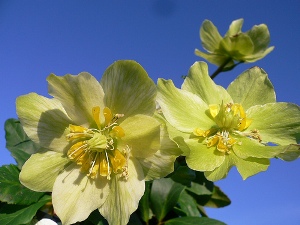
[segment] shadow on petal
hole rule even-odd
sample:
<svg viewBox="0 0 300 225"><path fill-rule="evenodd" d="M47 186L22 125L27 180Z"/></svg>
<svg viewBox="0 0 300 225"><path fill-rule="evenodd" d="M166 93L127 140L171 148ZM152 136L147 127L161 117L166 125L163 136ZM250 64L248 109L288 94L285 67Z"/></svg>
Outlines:
<svg viewBox="0 0 300 225"><path fill-rule="evenodd" d="M56 109L52 109L54 110L48 110L42 113L40 119L38 123L37 131L38 137L42 146L58 152L64 152L64 153L69 149L71 145L66 139L63 135L71 122L72 123L65 113L63 111Z"/></svg>

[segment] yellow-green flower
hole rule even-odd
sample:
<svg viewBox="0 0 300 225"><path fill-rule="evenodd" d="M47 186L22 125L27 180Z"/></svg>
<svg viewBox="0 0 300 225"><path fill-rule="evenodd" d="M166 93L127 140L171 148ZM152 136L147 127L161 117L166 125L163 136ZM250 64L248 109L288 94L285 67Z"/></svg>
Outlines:
<svg viewBox="0 0 300 225"><path fill-rule="evenodd" d="M156 107L156 86L141 66L133 61L118 61L111 65L105 72L100 82L88 73L81 73L77 75L67 75L60 77L52 74L47 78L49 85L49 93L53 98L44 97L34 93L22 96L17 99L17 113L27 135L40 146L40 152L33 154L24 165L20 174L20 181L27 187L35 191L52 192L52 199L55 212L64 224L70 224L85 220L93 210L98 209L110 224L122 225L127 223L132 212L136 210L145 188L145 181L165 176L173 170L173 163L176 157L173 153L177 151L176 146L169 140L164 127L153 117Z"/></svg>
<svg viewBox="0 0 300 225"><path fill-rule="evenodd" d="M158 79L158 102L165 117L169 124L168 131L171 137L180 147L184 152L188 166L194 170L203 171L207 179L214 181L224 178L232 166L236 166L239 172L244 179L257 173L266 170L270 163L270 158L276 157L288 160L293 160L299 156L300 150L298 145L300 134L300 111L298 105L282 102L276 102L274 89L266 74L262 69L255 67L245 72L230 84L227 90L220 86L215 84L208 75L207 64L203 62L196 62L191 68L188 75L183 84L181 89L176 88L171 80Z"/></svg>
<svg viewBox="0 0 300 225"><path fill-rule="evenodd" d="M252 29L246 32L241 31L243 23L243 19L239 19L232 22L227 32L223 38L219 33L218 30L211 21L207 20L204 21L200 29L200 37L203 47L208 53L203 52L197 49L195 50L195 54L218 66L226 64L225 69L229 69L234 66L235 61L240 62L254 62L264 57L274 49L274 47L268 47L270 40L270 36L268 28L265 24L256 25L252 27Z"/></svg>

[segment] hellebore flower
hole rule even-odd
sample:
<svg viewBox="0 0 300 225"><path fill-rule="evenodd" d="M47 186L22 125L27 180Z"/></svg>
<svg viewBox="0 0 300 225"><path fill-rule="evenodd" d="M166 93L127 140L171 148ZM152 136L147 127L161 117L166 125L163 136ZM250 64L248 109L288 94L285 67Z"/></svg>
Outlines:
<svg viewBox="0 0 300 225"><path fill-rule="evenodd" d="M207 64L203 62L196 62L191 68L180 90L169 80L158 79L158 101L163 114L170 125L168 129L170 136L180 147L183 151L188 165L191 169L204 172L207 179L214 181L224 178L232 166L236 166L243 179L267 169L270 163L270 158L276 157L284 159L293 160L299 156L300 148L298 144L300 136L300 113L299 106L290 103L276 102L274 89L266 74L262 69L255 67L243 73L229 85L227 90L213 82L208 74Z"/></svg>
<svg viewBox="0 0 300 225"><path fill-rule="evenodd" d="M20 181L27 187L35 191L52 192L52 199L55 212L64 224L70 224L85 220L93 210L98 209L110 224L122 225L127 223L131 214L137 209L138 203L144 192L145 186L145 181L165 176L173 171L173 166L176 156L173 154L177 147L168 137L161 123L153 117L156 107L156 86L141 66L133 61L117 61L105 71L100 83L91 75L85 72L75 75L67 75L60 77L52 74L47 79L49 86L49 94L54 98L47 98L34 93L22 96L17 99L17 113L27 135L41 147L40 152L32 155L22 168L20 175Z"/></svg>
<svg viewBox="0 0 300 225"><path fill-rule="evenodd" d="M234 65L234 61L247 63L254 62L264 57L274 49L274 46L268 48L270 40L270 36L268 28L265 24L256 25L252 27L252 29L246 32L242 32L241 30L243 23L243 19L239 19L232 22L227 32L223 38L219 33L218 30L211 21L207 20L204 21L200 29L200 37L203 48L209 53L204 53L197 49L195 50L195 54L218 66L224 66L225 69L231 69Z"/></svg>
<svg viewBox="0 0 300 225"><path fill-rule="evenodd" d="M61 223L57 223L50 219L45 218L43 219L42 219L33 225L61 225Z"/></svg>

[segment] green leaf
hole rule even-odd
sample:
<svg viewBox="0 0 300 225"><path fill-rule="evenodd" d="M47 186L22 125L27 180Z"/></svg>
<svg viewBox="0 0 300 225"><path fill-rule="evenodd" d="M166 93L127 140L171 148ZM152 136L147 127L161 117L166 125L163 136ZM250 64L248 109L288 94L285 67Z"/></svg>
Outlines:
<svg viewBox="0 0 300 225"><path fill-rule="evenodd" d="M20 172L18 168L14 165L7 165L9 166L4 166L0 167L0 201L6 202L10 204L17 204L28 205L32 203L36 202L45 194L41 192L36 192L32 191L21 184L19 180L19 174Z"/></svg>
<svg viewBox="0 0 300 225"><path fill-rule="evenodd" d="M88 218L85 222L89 221L90 222L95 225L108 225L108 224L104 217L100 214L98 209L95 210L90 214Z"/></svg>
<svg viewBox="0 0 300 225"><path fill-rule="evenodd" d="M187 188L188 191L193 193L197 195L211 195L213 191L214 186L213 182L207 180L205 177L203 172L195 171L196 177L196 179L192 182L191 186Z"/></svg>
<svg viewBox="0 0 300 225"><path fill-rule="evenodd" d="M212 194L213 194L214 184L210 181L207 180L202 172L197 171L196 174L196 179L192 182L190 187L186 188L187 192L196 200L197 204L204 206L209 200L210 199Z"/></svg>
<svg viewBox="0 0 300 225"><path fill-rule="evenodd" d="M205 206L209 207L218 208L228 206L231 202L231 201L227 196L218 186L214 186L213 194L212 195L210 199L205 205Z"/></svg>
<svg viewBox="0 0 300 225"><path fill-rule="evenodd" d="M187 216L187 213L182 209L178 206L178 203L165 218L164 220L168 220L169 219L179 217L183 217Z"/></svg>
<svg viewBox="0 0 300 225"><path fill-rule="evenodd" d="M188 185L189 186L191 185L191 181L195 179L196 178L195 171L190 169L188 166L178 166L176 170L174 171L170 177L173 181L180 183L184 185Z"/></svg>
<svg viewBox="0 0 300 225"><path fill-rule="evenodd" d="M181 193L184 189L184 186L173 181L169 178L161 178L163 179L155 180L153 182L150 197L152 208L153 211L159 221L162 221L163 219L167 214L176 204Z"/></svg>
<svg viewBox="0 0 300 225"><path fill-rule="evenodd" d="M5 127L6 135L5 135L7 142L7 146L12 147L10 146L14 146L29 139L23 129L22 126L18 120L12 118L5 121Z"/></svg>
<svg viewBox="0 0 300 225"><path fill-rule="evenodd" d="M205 207L201 205L198 205L198 209L201 215L201 216L206 217L208 217L208 215L205 210Z"/></svg>
<svg viewBox="0 0 300 225"><path fill-rule="evenodd" d="M143 225L143 224L140 219L138 215L136 214L138 213L133 212L135 213L131 214L128 224L129 225Z"/></svg>
<svg viewBox="0 0 300 225"><path fill-rule="evenodd" d="M0 208L0 224L3 225L16 225L29 223L36 214L39 208L40 208L48 202L51 201L51 197L47 195L45 195L37 202L31 205L27 206L15 205L11 205L7 204Z"/></svg>
<svg viewBox="0 0 300 225"><path fill-rule="evenodd" d="M147 223L151 218L153 215L153 214L150 208L150 196L151 188L150 190L151 184L149 181L145 183L145 190L144 194L141 199L139 203L139 205L138 209L141 217L143 221Z"/></svg>
<svg viewBox="0 0 300 225"><path fill-rule="evenodd" d="M108 223L102 215L100 214L98 209L97 209L93 211L88 218L88 219L82 222L78 223L79 224L87 225L91 225L91 223L95 225L109 225ZM142 225L142 223L139 217L135 211L133 214L131 214L128 224L129 225Z"/></svg>
<svg viewBox="0 0 300 225"><path fill-rule="evenodd" d="M22 126L18 120L14 119L7 119L5 123L5 128L6 148L9 150L16 161L19 169L21 169L21 168L25 162L30 156L32 154L36 152L37 152L38 147L34 142L30 140L24 131Z"/></svg>
<svg viewBox="0 0 300 225"><path fill-rule="evenodd" d="M197 224L206 225L226 225L226 224L217 220L204 217L179 217L181 218L177 218L169 220L164 223L166 225L193 225Z"/></svg>
<svg viewBox="0 0 300 225"><path fill-rule="evenodd" d="M181 210L185 212L186 216L199 216L200 214L199 210L198 210L196 201L195 200L192 196L188 194L186 190L184 190L181 194L178 200L178 204L180 205Z"/></svg>

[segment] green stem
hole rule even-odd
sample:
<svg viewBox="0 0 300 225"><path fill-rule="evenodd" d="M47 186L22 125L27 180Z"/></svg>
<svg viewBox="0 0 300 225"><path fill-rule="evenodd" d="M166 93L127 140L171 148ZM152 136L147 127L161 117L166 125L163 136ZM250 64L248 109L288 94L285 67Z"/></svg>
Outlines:
<svg viewBox="0 0 300 225"><path fill-rule="evenodd" d="M219 68L210 76L212 80L213 79L219 74L219 73L223 71L224 67L232 60L230 57L226 60L225 60L223 64L219 66Z"/></svg>

